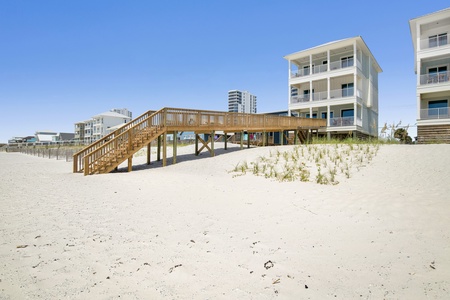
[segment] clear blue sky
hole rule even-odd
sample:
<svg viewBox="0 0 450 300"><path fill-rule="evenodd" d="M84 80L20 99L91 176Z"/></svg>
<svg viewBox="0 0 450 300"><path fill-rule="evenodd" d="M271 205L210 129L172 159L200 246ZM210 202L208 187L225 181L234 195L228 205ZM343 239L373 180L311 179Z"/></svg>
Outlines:
<svg viewBox="0 0 450 300"><path fill-rule="evenodd" d="M1 117L0 142L5 142L13 136L33 135L36 130L49 130L61 132L74 132L74 122L85 120L112 108L127 108L137 116L148 110L172 107L227 111L227 91L231 89L247 90L258 96L258 112L264 112L287 109L288 97L288 63L282 56L328 42L361 35L384 71L379 75L379 123L400 121L404 124L414 125L416 121L416 103L413 49L408 20L449 7L449 1L360 1L236 0L122 1L104 0L42 1L0 0L0 89ZM413 137L417 133L414 127L410 133Z"/></svg>

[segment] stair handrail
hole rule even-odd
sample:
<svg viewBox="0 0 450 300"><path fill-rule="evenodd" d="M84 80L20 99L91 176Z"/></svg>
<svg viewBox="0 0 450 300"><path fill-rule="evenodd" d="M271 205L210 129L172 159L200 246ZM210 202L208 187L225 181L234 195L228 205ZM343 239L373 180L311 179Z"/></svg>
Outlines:
<svg viewBox="0 0 450 300"><path fill-rule="evenodd" d="M129 137L137 134L139 130L143 130L151 126L155 126L158 128L164 127L164 117L166 109L164 108L142 119L137 123L130 127L113 138L107 141L99 147L86 154L83 158L84 174L87 175L94 173L96 170L92 167L97 160L107 155L112 151L115 151L120 149L122 145L126 145L128 151L132 151L131 146L132 138ZM135 130L145 123L147 123L147 125L137 131ZM157 120L157 124L153 124L155 119ZM156 118L161 116L161 121Z"/></svg>
<svg viewBox="0 0 450 300"><path fill-rule="evenodd" d="M83 166L84 156L100 147L104 144L113 139L122 133L139 123L144 119L146 119L153 114L157 112L153 110L148 110L150 111L145 112L136 118L131 121L127 123L123 126L105 136L77 152L73 156L73 172L75 173L83 171Z"/></svg>

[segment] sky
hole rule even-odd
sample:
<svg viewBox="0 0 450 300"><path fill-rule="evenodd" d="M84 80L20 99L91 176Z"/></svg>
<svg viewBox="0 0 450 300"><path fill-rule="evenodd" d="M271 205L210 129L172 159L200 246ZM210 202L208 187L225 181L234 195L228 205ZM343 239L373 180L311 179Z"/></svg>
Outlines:
<svg viewBox="0 0 450 300"><path fill-rule="evenodd" d="M379 125L397 123L410 126L409 133L413 138L416 134L416 82L413 47L408 20L449 7L449 1L353 1L247 0L170 0L158 1L129 0L125 1L105 0L27 0L0 0L0 142L5 142L13 137L33 135L37 131L74 132L74 124L114 108L128 108L136 117L147 111L169 107L228 111L228 90L245 90L257 96L257 105L259 113L287 110L289 93L288 84L288 63L283 56L340 39L358 36L362 37L383 70L379 75Z"/></svg>

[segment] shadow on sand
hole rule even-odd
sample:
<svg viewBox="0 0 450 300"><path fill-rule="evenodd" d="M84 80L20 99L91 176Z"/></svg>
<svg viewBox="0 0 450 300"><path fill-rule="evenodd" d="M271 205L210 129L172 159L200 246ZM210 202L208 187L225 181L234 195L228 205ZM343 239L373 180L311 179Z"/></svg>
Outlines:
<svg viewBox="0 0 450 300"><path fill-rule="evenodd" d="M209 151L202 151L197 157L194 153L190 154L184 154L176 156L176 164L182 163L184 162L197 160L211 157ZM160 161L156 161L156 154L152 153L151 161L150 165L146 164L147 163L141 164L137 164L132 166L132 171L139 171L163 167L162 162L162 157ZM240 147L231 147L226 150L222 148L214 149L215 156L227 154L234 152L248 149L249 148L245 147L241 150ZM127 172L127 167L120 167L116 170L111 173L122 172ZM173 157L167 157L167 162L166 166L169 166L173 164Z"/></svg>

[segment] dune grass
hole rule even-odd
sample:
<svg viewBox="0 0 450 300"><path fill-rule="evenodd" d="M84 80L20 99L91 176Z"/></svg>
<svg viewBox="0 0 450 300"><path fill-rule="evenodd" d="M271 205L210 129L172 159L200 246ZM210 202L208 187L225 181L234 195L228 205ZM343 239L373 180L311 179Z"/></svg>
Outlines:
<svg viewBox="0 0 450 300"><path fill-rule="evenodd" d="M316 140L312 144L292 146L290 150L282 151L276 148L270 151L268 156L260 156L255 161L249 162L245 161L238 163L231 172L238 176L250 173L254 175L276 180L283 182L290 181L313 182L319 184L326 184L335 185L344 178L349 178L361 168L369 164L376 155L382 143L373 143L369 141L341 140L333 140L326 143L322 140Z"/></svg>

